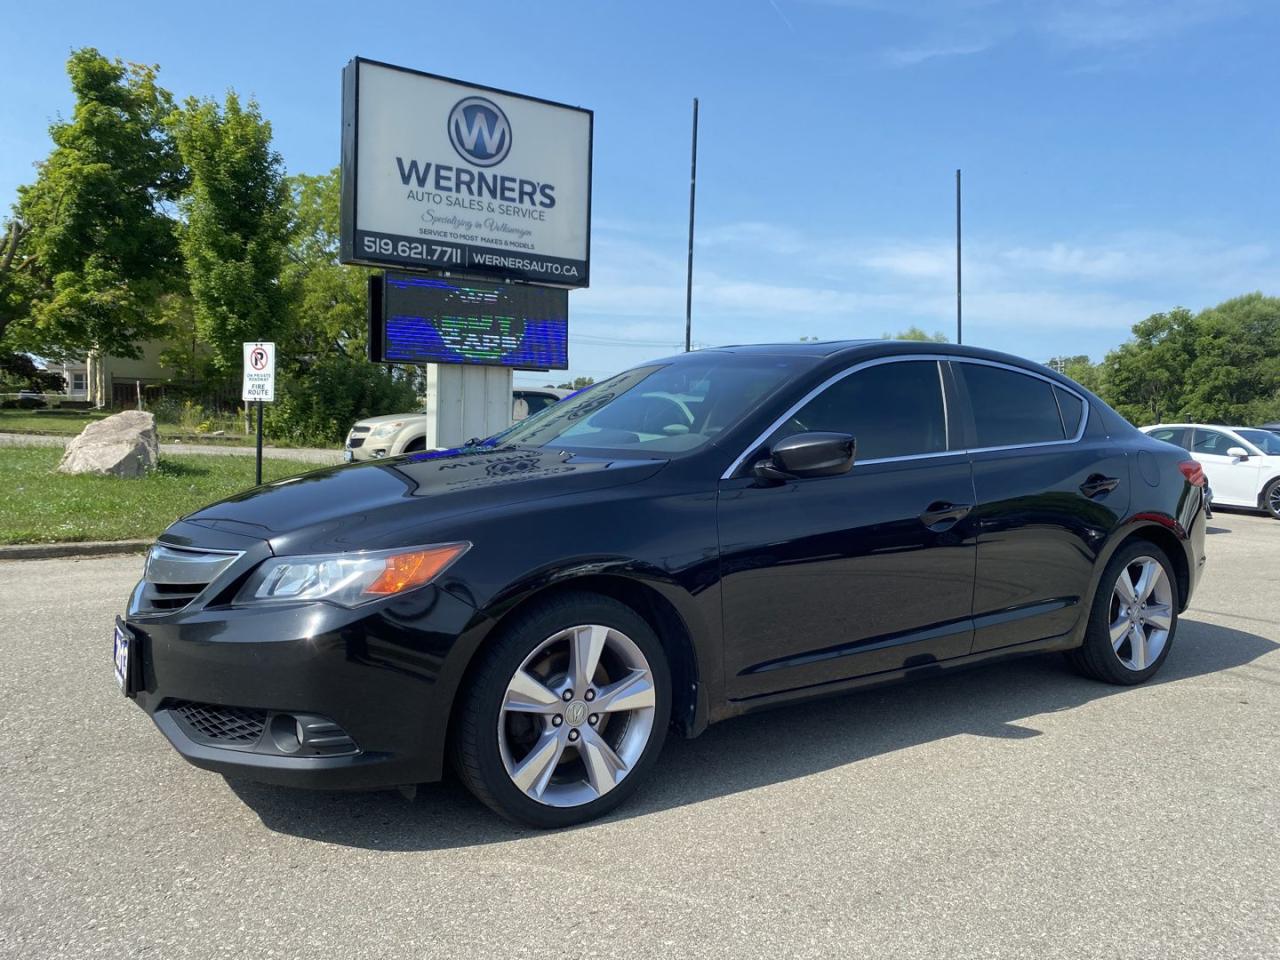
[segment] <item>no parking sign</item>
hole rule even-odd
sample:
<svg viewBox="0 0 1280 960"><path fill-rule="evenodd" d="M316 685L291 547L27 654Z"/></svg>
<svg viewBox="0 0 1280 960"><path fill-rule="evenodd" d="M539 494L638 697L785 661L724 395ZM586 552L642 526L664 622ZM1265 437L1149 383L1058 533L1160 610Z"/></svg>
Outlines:
<svg viewBox="0 0 1280 960"><path fill-rule="evenodd" d="M246 401L274 402L275 356L275 344L271 342L245 342L243 346L243 366L242 399Z"/></svg>

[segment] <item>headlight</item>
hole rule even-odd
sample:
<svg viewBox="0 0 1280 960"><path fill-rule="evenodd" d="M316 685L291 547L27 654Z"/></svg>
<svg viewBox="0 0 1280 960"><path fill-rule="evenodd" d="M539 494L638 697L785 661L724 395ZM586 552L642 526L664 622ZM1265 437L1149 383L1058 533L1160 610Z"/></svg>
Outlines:
<svg viewBox="0 0 1280 960"><path fill-rule="evenodd" d="M377 436L384 437L393 434L401 428L405 424L401 421L394 421L396 422L385 423L377 425L371 432L371 436Z"/></svg>
<svg viewBox="0 0 1280 960"><path fill-rule="evenodd" d="M256 569L236 596L234 603L246 604L324 600L350 608L423 586L435 579L470 548L470 542L459 542L410 548L313 556L280 557L266 561Z"/></svg>

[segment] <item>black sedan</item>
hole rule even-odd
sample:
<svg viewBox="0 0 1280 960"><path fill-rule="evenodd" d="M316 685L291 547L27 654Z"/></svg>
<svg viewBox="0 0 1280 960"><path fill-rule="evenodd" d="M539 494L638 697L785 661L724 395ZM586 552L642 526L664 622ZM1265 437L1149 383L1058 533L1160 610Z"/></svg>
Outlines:
<svg viewBox="0 0 1280 960"><path fill-rule="evenodd" d="M114 641L117 680L187 760L226 775L308 787L385 787L437 780L448 759L476 796L504 816L545 828L599 816L629 795L652 769L669 729L691 738L711 723L769 705L1019 654L1061 650L1088 676L1119 685L1144 682L1164 663L1204 562L1203 473L1182 449L1146 437L1079 385L1037 364L982 349L875 341L723 348L648 363L595 385L488 439L462 448L329 469L260 487L176 521L153 548Z"/></svg>

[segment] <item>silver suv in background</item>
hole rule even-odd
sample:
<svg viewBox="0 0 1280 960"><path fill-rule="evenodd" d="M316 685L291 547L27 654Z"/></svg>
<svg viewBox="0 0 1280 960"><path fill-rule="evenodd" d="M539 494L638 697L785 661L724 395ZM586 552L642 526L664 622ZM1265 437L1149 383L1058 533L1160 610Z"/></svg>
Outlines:
<svg viewBox="0 0 1280 960"><path fill-rule="evenodd" d="M353 425L344 442L344 458L347 462L377 459L426 449L426 415L423 411L364 418ZM518 421L538 412L570 394L570 390L550 387L530 388L521 387L513 390L512 421Z"/></svg>

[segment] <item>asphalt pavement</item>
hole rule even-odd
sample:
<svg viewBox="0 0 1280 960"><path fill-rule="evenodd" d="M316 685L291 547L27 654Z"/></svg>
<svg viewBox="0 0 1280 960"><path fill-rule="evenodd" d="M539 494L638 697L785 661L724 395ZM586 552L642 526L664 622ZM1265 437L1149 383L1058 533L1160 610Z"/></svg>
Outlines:
<svg viewBox="0 0 1280 960"><path fill-rule="evenodd" d="M26 958L611 957L1123 958L1280 957L1280 522L1220 511L1210 527L1208 571L1160 675L1148 686L1121 689L1078 678L1053 655L773 711L720 724L695 741L670 741L649 787L605 821L550 834L503 824L453 782L422 789L413 803L395 794L307 793L232 782L186 765L141 712L119 695L110 671L110 624L139 572L140 558L0 562L0 955Z"/></svg>

